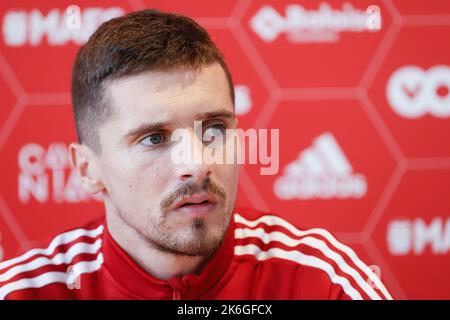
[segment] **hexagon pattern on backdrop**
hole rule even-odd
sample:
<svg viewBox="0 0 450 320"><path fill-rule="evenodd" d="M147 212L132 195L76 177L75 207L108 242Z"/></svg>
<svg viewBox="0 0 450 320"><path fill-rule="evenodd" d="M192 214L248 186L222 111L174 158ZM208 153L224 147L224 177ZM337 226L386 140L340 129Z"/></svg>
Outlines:
<svg viewBox="0 0 450 320"><path fill-rule="evenodd" d="M241 128L279 129L280 137L279 171L273 175L260 175L260 166L247 164L241 170L237 205L276 213L300 228L324 227L351 246L364 260L375 267L395 298L450 298L448 271L450 264L450 12L450 2L445 0L257 0L211 1L151 0L77 1L81 20L80 29L65 28L72 1L14 0L0 3L0 162L1 166L0 199L0 260L8 259L16 253L30 248L34 242L104 214L102 200L85 194L69 164L67 146L76 138L70 104L70 84L71 66L78 48L102 22L134 10L155 8L189 15L206 28L223 52L233 75L236 94L236 110Z"/></svg>

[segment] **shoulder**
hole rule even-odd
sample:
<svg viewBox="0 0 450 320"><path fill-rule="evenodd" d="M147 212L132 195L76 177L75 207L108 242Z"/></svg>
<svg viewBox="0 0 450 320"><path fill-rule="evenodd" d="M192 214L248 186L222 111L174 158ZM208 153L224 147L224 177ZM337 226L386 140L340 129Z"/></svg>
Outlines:
<svg viewBox="0 0 450 320"><path fill-rule="evenodd" d="M233 215L235 239L235 256L240 256L260 262L269 262L279 265L278 271L287 273L296 277L301 273L309 278L301 281L310 282L316 280L321 283L328 282L330 293L342 291L342 294L352 299L392 299L391 295L374 271L360 259L353 249L339 241L332 233L323 228L303 229L297 227L277 214L260 212L252 209L244 209L236 208ZM294 269L296 274L291 274Z"/></svg>
<svg viewBox="0 0 450 320"><path fill-rule="evenodd" d="M49 285L60 285L58 286L50 286L53 292L67 289L72 283L72 279L77 279L82 274L95 271L99 269L103 261L101 250L104 225L103 220L97 220L76 228L66 230L41 243L33 248L14 258L0 262L0 300L8 298L12 295L20 299L39 298L39 290L46 290L48 296Z"/></svg>

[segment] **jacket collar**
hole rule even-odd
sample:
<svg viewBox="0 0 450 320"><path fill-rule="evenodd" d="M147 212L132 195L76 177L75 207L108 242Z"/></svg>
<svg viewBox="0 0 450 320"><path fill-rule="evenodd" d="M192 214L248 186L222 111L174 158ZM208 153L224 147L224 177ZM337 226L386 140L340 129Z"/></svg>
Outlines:
<svg viewBox="0 0 450 320"><path fill-rule="evenodd" d="M180 277L176 277L166 280L161 280L146 272L126 253L112 237L105 222L105 230L103 234L103 244L102 248L104 259L104 265L118 283L139 298L148 299L169 299L173 298L190 299L195 299L200 298L215 287L227 272L234 254L234 218L232 214L226 235L222 244L203 266L202 271L198 274L188 274Z"/></svg>

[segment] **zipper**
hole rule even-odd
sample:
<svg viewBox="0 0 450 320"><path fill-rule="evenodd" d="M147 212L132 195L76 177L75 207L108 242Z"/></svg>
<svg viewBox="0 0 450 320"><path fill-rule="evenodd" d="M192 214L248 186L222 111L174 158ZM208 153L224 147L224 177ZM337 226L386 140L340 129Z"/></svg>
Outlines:
<svg viewBox="0 0 450 320"><path fill-rule="evenodd" d="M181 298L181 293L177 288L176 286L172 285L172 284L169 280L165 280L166 284L172 289L172 300L180 300Z"/></svg>
<svg viewBox="0 0 450 320"><path fill-rule="evenodd" d="M173 289L173 294L172 296L173 300L179 300L181 299L181 295L179 291L175 289Z"/></svg>

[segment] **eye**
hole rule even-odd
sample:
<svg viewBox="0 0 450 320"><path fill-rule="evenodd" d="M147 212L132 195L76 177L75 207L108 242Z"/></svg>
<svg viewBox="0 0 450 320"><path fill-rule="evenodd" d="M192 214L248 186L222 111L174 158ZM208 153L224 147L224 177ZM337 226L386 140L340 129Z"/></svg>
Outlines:
<svg viewBox="0 0 450 320"><path fill-rule="evenodd" d="M165 141L165 136L161 133L154 133L147 136L141 140L140 141L139 143L145 146L155 146Z"/></svg>
<svg viewBox="0 0 450 320"><path fill-rule="evenodd" d="M219 123L210 126L205 129L204 133L204 137L208 138L208 140L211 140L210 137L216 137L224 135L225 133L226 128L224 124Z"/></svg>

